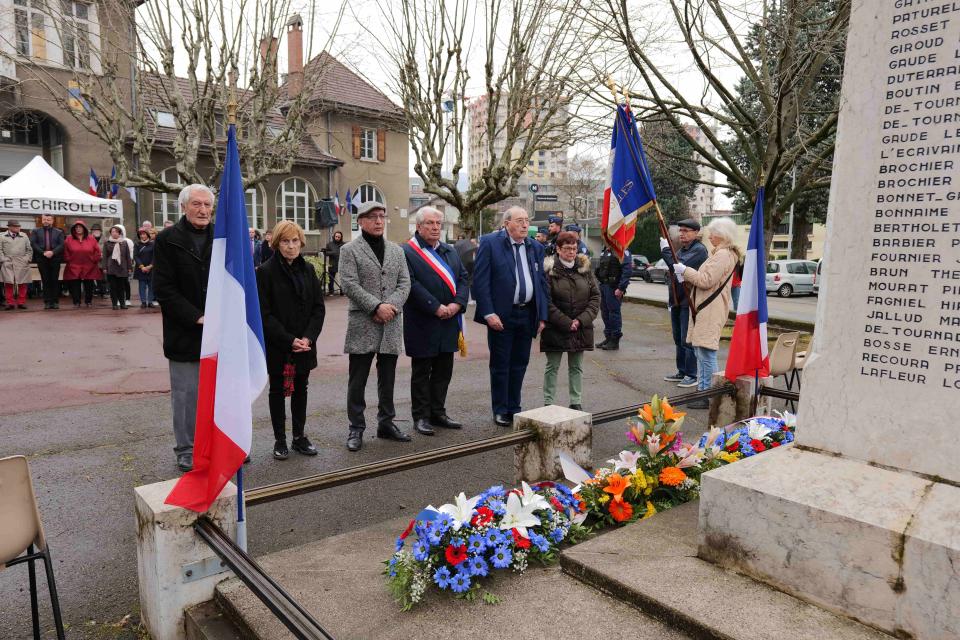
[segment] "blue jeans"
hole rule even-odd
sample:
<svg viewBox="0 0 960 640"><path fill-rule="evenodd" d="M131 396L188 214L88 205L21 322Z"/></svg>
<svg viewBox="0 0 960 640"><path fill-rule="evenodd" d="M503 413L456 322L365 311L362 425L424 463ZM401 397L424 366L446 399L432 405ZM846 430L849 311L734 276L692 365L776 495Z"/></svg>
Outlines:
<svg viewBox="0 0 960 640"><path fill-rule="evenodd" d="M152 279L138 279L139 295L141 303L151 304L153 301Z"/></svg>
<svg viewBox="0 0 960 640"><path fill-rule="evenodd" d="M698 372L698 390L704 390L710 388L713 374L717 371L718 367L717 358L717 350L700 347L693 347L696 357Z"/></svg>
<svg viewBox="0 0 960 640"><path fill-rule="evenodd" d="M739 286L731 288L732 306L733 311L736 313L737 310L741 287Z"/></svg>
<svg viewBox="0 0 960 640"><path fill-rule="evenodd" d="M697 358L692 347L686 342L690 311L687 306L674 306L670 308L673 337L676 348L676 361L677 371L684 376L693 378L697 377Z"/></svg>
<svg viewBox="0 0 960 640"><path fill-rule="evenodd" d="M601 312L604 325L604 334L606 338L620 338L622 335L622 319L621 310L622 302L614 294L615 289L612 285L600 284L601 302Z"/></svg>

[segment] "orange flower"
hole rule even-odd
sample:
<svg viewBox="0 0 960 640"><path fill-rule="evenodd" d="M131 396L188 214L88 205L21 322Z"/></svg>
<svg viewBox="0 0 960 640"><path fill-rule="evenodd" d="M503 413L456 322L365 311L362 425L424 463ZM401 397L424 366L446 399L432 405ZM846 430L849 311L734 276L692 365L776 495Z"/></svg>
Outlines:
<svg viewBox="0 0 960 640"><path fill-rule="evenodd" d="M661 445L665 450L676 438L676 434L660 433L661 441Z"/></svg>
<svg viewBox="0 0 960 640"><path fill-rule="evenodd" d="M674 421L684 417L687 413L683 412L675 411L673 407L665 399L660 403L663 411L663 418L665 422Z"/></svg>
<svg viewBox="0 0 960 640"><path fill-rule="evenodd" d="M610 513L614 520L618 522L623 522L631 518L633 514L633 509L630 503L626 502L610 501L608 508Z"/></svg>
<svg viewBox="0 0 960 640"><path fill-rule="evenodd" d="M652 408L650 404L645 404L638 413L639 417L649 424L652 424L654 420L653 416L653 412Z"/></svg>
<svg viewBox="0 0 960 640"><path fill-rule="evenodd" d="M602 491L612 494L614 502L621 502L623 493L629 486L631 482L619 474L615 473L607 477L608 485Z"/></svg>
<svg viewBox="0 0 960 640"><path fill-rule="evenodd" d="M677 467L670 466L663 469L659 475L659 479L662 484L673 487L677 486L683 482L687 477L683 471Z"/></svg>

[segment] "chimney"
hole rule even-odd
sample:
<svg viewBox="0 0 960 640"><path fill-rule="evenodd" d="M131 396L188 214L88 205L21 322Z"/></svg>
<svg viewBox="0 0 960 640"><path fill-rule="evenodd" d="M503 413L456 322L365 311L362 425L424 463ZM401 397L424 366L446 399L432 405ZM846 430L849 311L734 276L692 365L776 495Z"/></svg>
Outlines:
<svg viewBox="0 0 960 640"><path fill-rule="evenodd" d="M288 71L287 80L288 98L293 99L301 92L303 83L303 47L302 20L299 14L295 14L287 21L288 51Z"/></svg>
<svg viewBox="0 0 960 640"><path fill-rule="evenodd" d="M272 37L264 37L260 42L260 58L262 73L264 78L270 86L276 87L278 79L278 67L277 63L279 43L278 38Z"/></svg>

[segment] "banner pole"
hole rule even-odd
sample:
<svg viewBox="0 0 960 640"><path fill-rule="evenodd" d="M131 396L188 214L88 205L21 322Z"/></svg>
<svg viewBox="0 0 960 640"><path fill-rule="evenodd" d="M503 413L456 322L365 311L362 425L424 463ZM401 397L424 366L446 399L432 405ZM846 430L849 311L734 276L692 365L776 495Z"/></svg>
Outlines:
<svg viewBox="0 0 960 640"><path fill-rule="evenodd" d="M237 533L236 540L237 544L245 553L247 550L247 534L244 505L243 468L242 463L236 474L237 482Z"/></svg>

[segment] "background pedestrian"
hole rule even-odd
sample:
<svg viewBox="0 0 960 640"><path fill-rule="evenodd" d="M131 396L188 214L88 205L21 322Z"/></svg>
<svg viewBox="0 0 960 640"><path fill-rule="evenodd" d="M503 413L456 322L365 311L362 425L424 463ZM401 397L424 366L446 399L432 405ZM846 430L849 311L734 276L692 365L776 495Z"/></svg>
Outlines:
<svg viewBox="0 0 960 640"><path fill-rule="evenodd" d="M114 310L124 310L128 308L126 297L126 288L129 284L129 278L133 270L133 259L132 250L124 234L124 227L118 224L111 227L109 231L109 236L104 245L102 260L102 267L107 276L111 297L112 306Z"/></svg>
<svg viewBox="0 0 960 640"><path fill-rule="evenodd" d="M140 303L141 308L146 308L154 306L153 277L153 268L155 244L150 229L141 227L138 231L138 243L135 248L134 271L134 277L138 283Z"/></svg>
<svg viewBox="0 0 960 640"><path fill-rule="evenodd" d="M632 273L632 257L629 251L625 250L622 260L617 257L605 243L601 253L596 271L596 276L599 284L601 296L601 310L604 326L604 340L595 346L604 350L618 350L622 334L622 317L621 313L622 301L628 287Z"/></svg>
<svg viewBox="0 0 960 640"><path fill-rule="evenodd" d="M42 214L41 219L41 227L34 229L31 235L31 242L33 253L41 278L45 309L58 309L60 292L60 266L62 262L65 239L63 231L53 226L54 219L52 215Z"/></svg>
<svg viewBox="0 0 960 640"><path fill-rule="evenodd" d="M687 336L690 315L689 310L687 293L683 284L675 280L675 273L672 269L674 262L673 254L666 239L660 238L661 256L669 268L667 281L672 330L676 351L676 373L664 377L665 381L677 382L680 387L688 388L697 386L697 362L694 350L688 343ZM677 259L688 267L699 268L708 257L708 251L699 238L700 224L692 219L686 219L678 223L680 245L677 251Z"/></svg>
<svg viewBox="0 0 960 640"><path fill-rule="evenodd" d="M102 255L100 246L96 239L91 236L84 221L78 219L71 228L70 235L66 238L64 246L64 259L66 266L64 272L64 281L68 283L74 307L78 309L81 305L81 288L83 296L83 302L87 308L91 308L95 284L100 278L100 263Z"/></svg>
<svg viewBox="0 0 960 640"><path fill-rule="evenodd" d="M338 230L333 233L333 237L327 244L325 248L325 253L327 260L327 270L328 280L327 285L329 294L333 296L336 275L338 272L338 266L341 248L344 244L342 232Z"/></svg>
<svg viewBox="0 0 960 640"><path fill-rule="evenodd" d="M30 264L33 253L31 242L27 235L22 233L20 222L16 220L10 220L7 224L7 231L0 236L0 279L3 283L6 305L6 310L26 309L27 288L30 282Z"/></svg>

